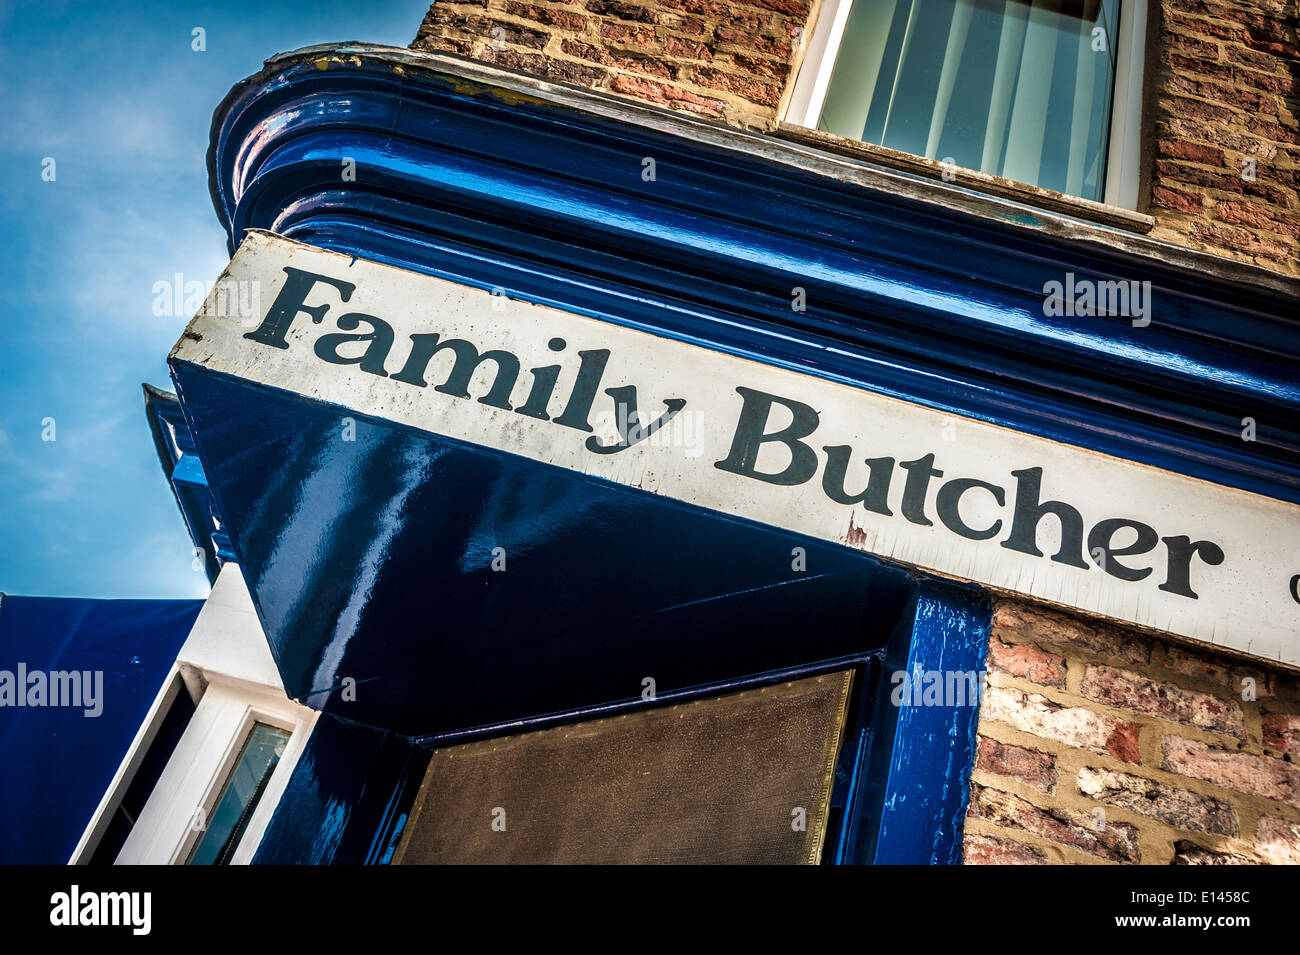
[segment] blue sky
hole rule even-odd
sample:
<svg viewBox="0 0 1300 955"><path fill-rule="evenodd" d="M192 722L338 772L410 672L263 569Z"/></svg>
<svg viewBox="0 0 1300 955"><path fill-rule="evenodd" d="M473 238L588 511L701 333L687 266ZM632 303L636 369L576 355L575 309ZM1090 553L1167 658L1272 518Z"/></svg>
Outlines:
<svg viewBox="0 0 1300 955"><path fill-rule="evenodd" d="M205 577L192 569L189 537L159 466L143 412L141 381L171 389L164 360L188 318L154 316L152 286L181 272L186 280L212 281L226 263L225 239L209 200L204 159L212 111L230 88L277 52L323 42L355 40L406 46L429 6L423 0L297 3L16 3L0 2L0 242L0 591L16 594L111 596L204 596ZM205 52L191 49L195 27L205 30ZM54 181L42 180L46 157L54 159ZM53 419L53 441L42 440L46 419Z"/></svg>

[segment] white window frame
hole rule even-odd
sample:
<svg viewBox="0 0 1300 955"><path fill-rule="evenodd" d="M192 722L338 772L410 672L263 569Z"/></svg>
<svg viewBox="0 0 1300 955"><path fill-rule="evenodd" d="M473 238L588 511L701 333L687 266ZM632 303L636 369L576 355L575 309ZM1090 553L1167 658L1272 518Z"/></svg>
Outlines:
<svg viewBox="0 0 1300 955"><path fill-rule="evenodd" d="M1116 53L1116 66L1107 157L1107 178L1103 201L1107 205L1130 210L1137 208L1140 179L1142 100L1148 0L1120 0L1119 36L1113 42ZM784 119L787 123L811 129L817 128L832 74L849 16L853 0L822 0L809 41L809 47L797 74Z"/></svg>
<svg viewBox="0 0 1300 955"><path fill-rule="evenodd" d="M290 739L259 800L230 862L236 865L249 863L263 836L318 714L264 687L213 674L188 725L116 860L116 864L185 864L203 832L197 824L209 820L255 724L265 723L290 732Z"/></svg>

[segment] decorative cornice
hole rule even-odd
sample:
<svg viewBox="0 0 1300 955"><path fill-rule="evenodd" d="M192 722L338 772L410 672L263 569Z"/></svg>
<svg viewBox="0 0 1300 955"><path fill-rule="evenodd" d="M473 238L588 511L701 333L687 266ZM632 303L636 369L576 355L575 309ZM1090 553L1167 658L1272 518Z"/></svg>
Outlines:
<svg viewBox="0 0 1300 955"><path fill-rule="evenodd" d="M214 202L234 246L247 228L265 228L306 242L590 315L1285 500L1300 501L1300 282L1118 230L637 103L443 55L349 44L283 54L233 90L215 114L209 161ZM1128 318L1044 315L1044 285L1069 276L1077 282L1150 282L1151 324L1136 327ZM1254 420L1254 441L1242 440L1246 418ZM791 307L798 288L807 299L804 311Z"/></svg>

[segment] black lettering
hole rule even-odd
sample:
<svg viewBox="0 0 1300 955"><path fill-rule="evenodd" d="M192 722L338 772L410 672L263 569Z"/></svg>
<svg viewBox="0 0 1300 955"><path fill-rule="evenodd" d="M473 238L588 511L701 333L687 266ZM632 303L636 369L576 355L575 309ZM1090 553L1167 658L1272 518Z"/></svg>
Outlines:
<svg viewBox="0 0 1300 955"><path fill-rule="evenodd" d="M961 478L948 481L940 489L936 497L936 511L940 520L948 529L961 536L975 540L986 540L995 536L1002 528L1002 522L999 518L988 528L984 530L973 529L966 524L960 514L960 499L967 490L978 487L989 491L999 506L1005 506L1005 492L1003 488L977 479L969 478Z"/></svg>
<svg viewBox="0 0 1300 955"><path fill-rule="evenodd" d="M323 335L315 342L314 351L317 356L327 362L341 365L358 364L362 371L382 377L388 376L384 365L394 341L394 330L385 322L377 317L360 313L348 313L338 318L336 326L348 332L359 328L359 322L364 321L372 327L373 332L360 334L340 334L332 333ZM337 350L340 345L367 341L366 351L360 357L348 358L339 355Z"/></svg>
<svg viewBox="0 0 1300 955"><path fill-rule="evenodd" d="M509 397L515 386L520 372L520 363L516 356L504 350L491 350L480 354L475 346L467 341L456 339L440 342L438 333L411 335L412 348L404 368L392 379L423 387L428 384L424 377L429 363L435 354L445 348L454 354L454 363L451 371L444 383L435 387L435 391L461 398L470 398L468 387L474 373L482 362L490 360L497 365L497 373L487 394L479 399L480 403L510 411Z"/></svg>
<svg viewBox="0 0 1300 955"><path fill-rule="evenodd" d="M735 388L744 401L730 451L726 459L714 463L718 469L781 486L792 486L804 483L816 473L818 461L814 450L800 440L814 432L819 424L819 414L807 404L741 386ZM765 473L756 471L756 461L761 445L774 441L782 443L790 452L791 460L784 470L774 473ZM791 423L779 431L768 434L765 430L773 403L779 403L789 409L793 417Z"/></svg>
<svg viewBox="0 0 1300 955"><path fill-rule="evenodd" d="M1115 557L1148 553L1159 543L1159 536L1153 528L1143 523L1125 519L1113 518L1100 521L1089 532L1087 544L1090 556L1107 573L1122 580L1131 581L1143 580L1153 572L1151 568L1130 568L1118 562ZM1115 548L1112 544L1115 533L1122 528L1133 528L1137 535L1135 542L1122 548ZM1096 553L1100 550L1104 556L1099 560Z"/></svg>
<svg viewBox="0 0 1300 955"><path fill-rule="evenodd" d="M933 468L935 456L932 452L914 461L900 463L899 467L908 472L901 505L902 514L909 521L917 525L929 526L933 523L925 516L924 507L931 478L942 477L944 472Z"/></svg>
<svg viewBox="0 0 1300 955"><path fill-rule="evenodd" d="M1061 543L1057 553L1052 557L1054 561L1085 569L1089 566L1082 558L1083 536L1083 520L1078 510L1067 504L1057 501L1039 502L1043 468L1035 467L1010 472L1018 481L1011 529L1007 539L1000 543L1003 547L1034 556L1043 556L1037 545L1037 529L1043 517L1050 514L1059 520L1061 527Z"/></svg>
<svg viewBox="0 0 1300 955"><path fill-rule="evenodd" d="M840 504L851 505L862 503L867 510L887 516L893 516L887 502L895 460L892 456L865 460L870 470L866 489L860 495L852 496L845 489L845 481L852 450L849 446L827 446L823 448L827 456L827 463L823 478L823 490L830 499Z"/></svg>
<svg viewBox="0 0 1300 955"><path fill-rule="evenodd" d="M338 289L342 302L347 302L355 289L355 285L318 274L290 267L283 267L288 278L258 328L246 333L243 337L271 347L285 349L289 347L285 337L297 315L301 313L309 315L315 324L320 324L329 305L305 306L305 299L317 282L326 283Z"/></svg>
<svg viewBox="0 0 1300 955"><path fill-rule="evenodd" d="M1193 558L1199 556L1204 563L1213 566L1221 565L1225 558L1224 552L1217 544L1207 541L1193 541L1187 536L1173 536L1162 538L1168 550L1167 579L1157 589L1198 600L1198 596L1190 587L1190 565Z"/></svg>

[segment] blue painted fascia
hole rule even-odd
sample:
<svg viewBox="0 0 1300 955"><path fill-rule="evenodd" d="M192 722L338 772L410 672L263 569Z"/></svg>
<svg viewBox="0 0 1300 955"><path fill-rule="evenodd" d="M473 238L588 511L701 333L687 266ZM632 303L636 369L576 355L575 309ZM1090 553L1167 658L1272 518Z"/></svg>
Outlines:
<svg viewBox="0 0 1300 955"><path fill-rule="evenodd" d="M234 89L215 115L209 161L214 202L235 246L247 227L270 229L296 239L574 311L1272 497L1300 503L1300 322L1294 282L1187 250L947 186L867 169L801 146L443 56L346 44L284 55ZM1152 322L1143 328L1121 318L1044 316L1043 285L1069 274L1079 279L1151 281ZM1255 441L1242 440L1245 417L1255 421ZM645 158L655 159L654 181L642 179ZM791 308L795 288L804 290L806 309ZM355 179L344 180L345 162L355 163Z"/></svg>

